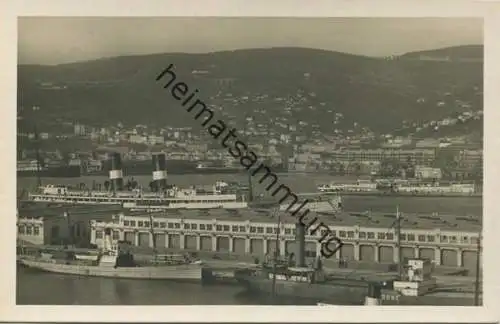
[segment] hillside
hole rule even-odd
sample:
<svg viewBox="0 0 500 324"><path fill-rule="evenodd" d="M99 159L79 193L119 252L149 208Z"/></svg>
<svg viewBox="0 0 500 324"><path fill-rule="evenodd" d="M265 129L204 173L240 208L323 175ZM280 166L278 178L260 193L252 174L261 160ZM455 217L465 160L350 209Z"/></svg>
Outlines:
<svg viewBox="0 0 500 324"><path fill-rule="evenodd" d="M483 45L467 45L469 46L449 47L436 50L426 51L421 51L408 53L401 56L403 58L417 58L424 57L440 59L448 58L450 60L478 60L482 61L484 54Z"/></svg>
<svg viewBox="0 0 500 324"><path fill-rule="evenodd" d="M126 124L144 123L179 127L193 125L191 118L155 80L156 75L172 62L179 78L191 87L200 89L199 96L209 104L222 106L227 118L238 120L253 114L257 120L269 121L269 116L285 116L284 107L294 107L289 119L308 121L326 131L333 130L333 113L340 113L344 116L341 127L350 128L354 122L380 132L387 132L402 124L402 120L419 121L443 118L466 109L456 101L464 102L473 110L482 110L482 64L417 60L385 60L327 51L298 48L272 48L220 52L204 54L190 54L176 53L121 57L53 66L18 65L18 107L41 106L43 111L42 119L50 121L56 118L71 119L97 125L115 124L120 121ZM254 112L266 110L266 116Z"/></svg>

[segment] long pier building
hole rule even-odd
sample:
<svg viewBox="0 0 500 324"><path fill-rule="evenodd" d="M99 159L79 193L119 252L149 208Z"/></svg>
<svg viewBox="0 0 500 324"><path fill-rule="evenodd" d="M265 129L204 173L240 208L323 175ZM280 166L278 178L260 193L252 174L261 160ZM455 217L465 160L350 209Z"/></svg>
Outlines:
<svg viewBox="0 0 500 324"><path fill-rule="evenodd" d="M90 243L102 247L104 228L113 228L113 240L125 240L138 247L151 247L192 251L207 251L261 257L274 252L278 228L277 219L269 210L240 209L174 210L151 213L110 209L84 213L70 212L73 216L71 220L87 223ZM400 253L402 258L426 258L432 260L437 265L475 269L478 246L477 242L481 227L480 216L429 215L401 213L401 253L397 249L396 231L394 225L396 214L339 212L334 215L310 213L307 219L318 217L317 223L322 222L327 225L334 234L344 242L344 246L331 259L337 259L384 263L396 263ZM283 211L280 216L279 253L283 255L296 251L296 218ZM28 226L38 226L37 233L53 232L53 228L44 228L44 222L40 222L40 217L31 216L26 219L20 209L18 221L18 236L26 237L33 236L34 231L30 230L30 235L26 235ZM325 232L321 230L314 233L310 232L317 226L312 226L306 233L305 256L312 257L320 253L321 245L318 241ZM47 221L52 218L44 215L46 226L51 226ZM62 211L53 210L52 212L62 216ZM152 224L154 235L150 232ZM153 224L149 223L152 216Z"/></svg>

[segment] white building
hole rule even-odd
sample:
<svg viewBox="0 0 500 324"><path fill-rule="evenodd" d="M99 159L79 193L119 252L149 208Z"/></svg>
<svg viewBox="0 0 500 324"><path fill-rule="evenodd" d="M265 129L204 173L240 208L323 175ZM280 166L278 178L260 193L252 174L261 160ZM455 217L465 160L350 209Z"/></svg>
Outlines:
<svg viewBox="0 0 500 324"><path fill-rule="evenodd" d="M147 139L149 145L165 144L165 140L163 136L150 135Z"/></svg>
<svg viewBox="0 0 500 324"><path fill-rule="evenodd" d="M130 135L129 140L130 143L140 144L144 144L147 143L148 139L148 137L147 136L137 135Z"/></svg>
<svg viewBox="0 0 500 324"><path fill-rule="evenodd" d="M103 216L108 217L110 212L118 210L116 206L99 206L98 208L80 207L61 208L59 207L49 207L44 204L34 204L19 208L17 220L17 239L21 244L34 245L55 245L66 244L71 240L76 243L90 243L90 228L91 218L96 218L101 219ZM69 234L72 230L72 235Z"/></svg>
<svg viewBox="0 0 500 324"><path fill-rule="evenodd" d="M154 237L151 231L150 217L143 213L124 211L113 221L91 221L91 242L99 246L103 243L103 230L108 227L113 230L114 240L126 240L137 246L153 247L153 237L158 250L167 249L193 251L205 251L261 257L274 251L276 244L277 224L268 211L244 210L222 210L179 210L153 214ZM471 217L416 215L404 215L403 228L401 232L401 254L403 258L420 258L429 259L438 265L476 269L477 240L480 229L477 218ZM398 256L394 229L388 229L394 221L394 217L373 213L337 213L335 219L323 214L310 213L312 220L316 215L320 221L328 225L331 231L343 241L344 245L330 260L342 259L390 264L397 261ZM296 219L284 212L281 217L279 243L279 250L282 255L293 252L296 248L295 233ZM313 257L321 251L321 244L317 242L327 231L323 229L313 232L314 226L306 232L306 256Z"/></svg>
<svg viewBox="0 0 500 324"><path fill-rule="evenodd" d="M440 168L435 168L423 166L416 166L415 169L415 177L419 179L441 179L442 177L442 172Z"/></svg>

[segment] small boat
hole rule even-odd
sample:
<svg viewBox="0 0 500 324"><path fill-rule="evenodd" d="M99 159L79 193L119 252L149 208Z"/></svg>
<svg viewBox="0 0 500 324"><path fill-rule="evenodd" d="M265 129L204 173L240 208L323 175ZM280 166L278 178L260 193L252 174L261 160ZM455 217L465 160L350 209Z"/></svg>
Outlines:
<svg viewBox="0 0 500 324"><path fill-rule="evenodd" d="M191 260L186 257L179 257L175 258L170 255L158 256L153 263L144 266L139 265L135 262L132 254L121 244L111 244L111 229L105 229L105 245L102 252L95 258L87 258L77 257L76 253L72 251L66 251L65 258L58 258L43 256L31 256L21 257L19 261L23 266L49 272L84 276L103 277L135 279L185 280L196 281L201 281L202 277L203 263L198 260Z"/></svg>

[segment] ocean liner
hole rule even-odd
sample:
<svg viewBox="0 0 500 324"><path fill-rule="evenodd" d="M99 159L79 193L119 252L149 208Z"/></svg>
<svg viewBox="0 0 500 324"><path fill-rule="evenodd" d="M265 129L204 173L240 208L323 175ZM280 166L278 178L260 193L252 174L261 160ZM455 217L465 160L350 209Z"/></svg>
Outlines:
<svg viewBox="0 0 500 324"><path fill-rule="evenodd" d="M39 188L38 192L28 193L28 199L35 202L81 204L95 205L100 204L106 204L121 205L126 208L137 209L175 209L182 208L193 209L216 208L247 208L246 196L222 181L218 181L208 190L198 189L194 187L188 188L180 188L174 185L168 185L165 159L165 155L157 155L153 156L154 167L149 190L138 187L137 183L130 181L124 184L120 155L116 152L112 157L112 167L109 173L109 180L104 185L104 191L100 188L85 189L81 188L77 190L61 185L48 185Z"/></svg>

